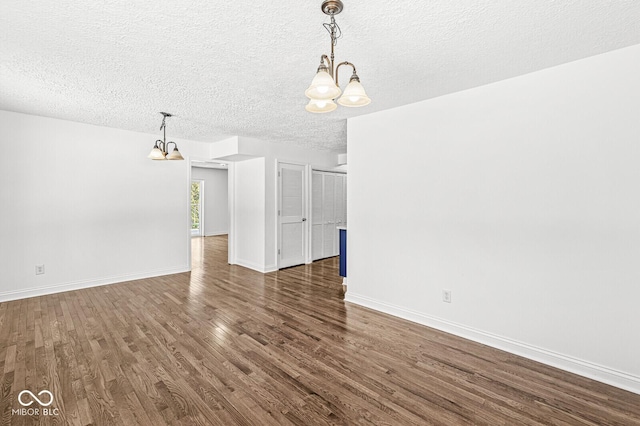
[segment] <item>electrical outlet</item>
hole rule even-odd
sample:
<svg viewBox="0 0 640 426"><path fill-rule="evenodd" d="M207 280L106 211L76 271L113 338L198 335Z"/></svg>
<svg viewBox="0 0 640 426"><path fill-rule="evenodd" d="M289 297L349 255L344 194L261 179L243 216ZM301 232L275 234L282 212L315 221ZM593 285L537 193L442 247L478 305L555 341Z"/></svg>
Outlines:
<svg viewBox="0 0 640 426"><path fill-rule="evenodd" d="M443 302L450 303L452 302L452 297L451 290L447 290L443 289L442 294L442 298Z"/></svg>
<svg viewBox="0 0 640 426"><path fill-rule="evenodd" d="M36 265L35 268L35 273L36 275L40 275L45 273L44 265Z"/></svg>

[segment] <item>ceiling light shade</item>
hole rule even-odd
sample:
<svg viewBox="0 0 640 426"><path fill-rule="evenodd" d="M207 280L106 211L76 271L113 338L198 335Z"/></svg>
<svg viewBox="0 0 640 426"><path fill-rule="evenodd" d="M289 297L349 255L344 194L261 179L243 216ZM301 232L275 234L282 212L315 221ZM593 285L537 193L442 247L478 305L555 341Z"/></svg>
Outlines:
<svg viewBox="0 0 640 426"><path fill-rule="evenodd" d="M166 160L165 155L161 149L159 148L157 142L156 144L147 157L153 160Z"/></svg>
<svg viewBox="0 0 640 426"><path fill-rule="evenodd" d="M305 92L306 96L311 99L326 100L337 98L341 93L341 91L334 81L330 74L325 69L319 69L310 86Z"/></svg>
<svg viewBox="0 0 640 426"><path fill-rule="evenodd" d="M314 113L324 113L334 111L338 106L330 99L322 100L324 99L311 99L305 108L308 111Z"/></svg>
<svg viewBox="0 0 640 426"><path fill-rule="evenodd" d="M166 118L172 116L172 114L164 112L160 112L163 116L162 124L161 125L160 130L163 130L163 140L157 140L148 157L153 160L184 160L183 156L179 153L176 142L166 142ZM174 150L168 155L168 148L170 144L174 144Z"/></svg>
<svg viewBox="0 0 640 426"><path fill-rule="evenodd" d="M360 81L356 78L352 78L345 90L342 96L337 101L340 105L348 107L359 107L367 105L372 101L367 95Z"/></svg>
<svg viewBox="0 0 640 426"><path fill-rule="evenodd" d="M167 155L166 159L169 160L184 160L183 156L182 156L178 150L177 146L175 146L173 151L171 153Z"/></svg>

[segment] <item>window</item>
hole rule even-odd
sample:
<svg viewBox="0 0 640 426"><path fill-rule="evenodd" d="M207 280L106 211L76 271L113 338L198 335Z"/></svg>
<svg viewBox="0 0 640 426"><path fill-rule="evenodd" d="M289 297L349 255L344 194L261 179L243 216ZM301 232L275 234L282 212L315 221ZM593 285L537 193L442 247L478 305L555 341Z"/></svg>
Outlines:
<svg viewBox="0 0 640 426"><path fill-rule="evenodd" d="M202 216L203 211L202 210L203 186L204 182L200 180L194 180L191 184L191 194L190 198L191 216L191 232L192 236L203 236L204 234L202 226Z"/></svg>

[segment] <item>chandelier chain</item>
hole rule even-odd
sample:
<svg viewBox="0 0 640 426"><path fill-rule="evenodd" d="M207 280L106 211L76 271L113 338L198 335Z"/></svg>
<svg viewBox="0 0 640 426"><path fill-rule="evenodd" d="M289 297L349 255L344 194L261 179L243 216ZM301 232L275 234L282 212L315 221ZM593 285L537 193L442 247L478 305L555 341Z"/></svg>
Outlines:
<svg viewBox="0 0 640 426"><path fill-rule="evenodd" d="M335 16L331 15L331 22L329 23L322 23L325 28L329 33L331 37L333 47L337 45L337 40L342 37L342 33L341 29L335 20Z"/></svg>

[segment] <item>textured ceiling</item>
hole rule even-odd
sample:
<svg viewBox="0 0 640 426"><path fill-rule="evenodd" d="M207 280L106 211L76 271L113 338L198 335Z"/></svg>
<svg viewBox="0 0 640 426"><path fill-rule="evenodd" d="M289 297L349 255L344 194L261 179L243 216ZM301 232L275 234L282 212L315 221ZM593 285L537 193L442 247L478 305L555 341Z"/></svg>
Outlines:
<svg viewBox="0 0 640 426"><path fill-rule="evenodd" d="M640 0L420 0L344 0L345 10L336 18L344 33L337 46L336 60L353 62L373 103L363 108L349 109L342 107L332 113L319 115L306 112L304 91L313 77L322 53L329 53L329 37L322 25L328 19L320 10L321 0L281 0L275 3L248 1L137 1L3 0L0 6L0 109L144 132L157 133L161 119L158 110L176 114L168 124L168 136L211 142L234 134L315 148L344 149L346 142L346 118L414 102L515 76L626 46L640 43ZM340 79L343 88L348 80L348 70Z"/></svg>

